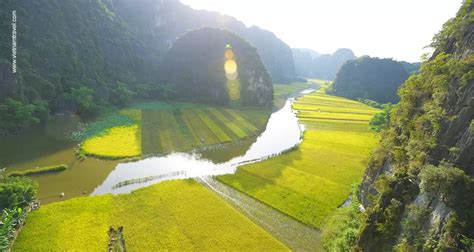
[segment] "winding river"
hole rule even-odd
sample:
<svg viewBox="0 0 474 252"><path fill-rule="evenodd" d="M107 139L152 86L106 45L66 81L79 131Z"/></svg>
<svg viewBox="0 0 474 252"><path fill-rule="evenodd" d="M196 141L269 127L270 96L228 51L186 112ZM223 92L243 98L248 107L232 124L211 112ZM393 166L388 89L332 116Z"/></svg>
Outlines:
<svg viewBox="0 0 474 252"><path fill-rule="evenodd" d="M65 134L75 128L80 119L73 116L64 116L53 119L48 125L34 129L18 136L0 136L1 143L7 143L0 146L0 167L8 167L8 170L22 170L37 166L65 163L70 167L67 171L56 174L39 175L32 178L40 183L39 198L44 203L53 202L61 199L58 195L64 192L67 198L83 195L97 195L109 193L117 194L130 192L136 189L167 180L202 177L234 173L239 165L257 161L276 155L297 145L301 140L303 129L291 107L294 97L314 91L314 87L289 97L282 108L272 113L265 129L259 136L236 143L224 145L214 150L196 151L189 153L175 153L159 157L149 157L138 161L122 163L88 158L82 162L76 160L74 154L75 144L66 139ZM224 158L219 156L228 156L229 153L237 153L234 157ZM243 151L231 151L244 147Z"/></svg>

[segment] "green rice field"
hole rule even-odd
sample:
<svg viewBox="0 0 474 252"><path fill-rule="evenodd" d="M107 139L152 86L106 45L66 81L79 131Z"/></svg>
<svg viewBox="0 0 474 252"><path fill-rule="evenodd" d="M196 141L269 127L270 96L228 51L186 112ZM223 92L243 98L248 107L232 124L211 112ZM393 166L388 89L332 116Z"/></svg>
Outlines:
<svg viewBox="0 0 474 252"><path fill-rule="evenodd" d="M13 251L106 251L108 240L107 232L110 226L123 226L125 243L128 251L192 251L289 251L285 246L206 188L192 180L180 180L160 183L125 195L109 195L77 198L44 206L30 214L27 222L14 245Z"/></svg>
<svg viewBox="0 0 474 252"><path fill-rule="evenodd" d="M317 228L322 228L326 220L334 211L349 196L352 184L357 183L362 177L365 167L364 163L379 139L368 128L368 123L370 119L378 110L361 103L343 98L326 95L321 88L316 92L303 96L293 103L293 108L298 111L300 122L304 124L306 129L303 141L297 149L274 158L260 162L246 165L238 168L236 174L220 176L217 179L304 223Z"/></svg>
<svg viewBox="0 0 474 252"><path fill-rule="evenodd" d="M264 128L271 111L268 109L239 107L235 108L218 108L200 104L180 103L173 104L165 103L142 103L120 111L118 116L105 118L113 122L102 123L98 122L90 125L100 130L89 130L88 137L83 141L82 149L86 155L108 158L135 157L140 155L165 154L180 151L190 151L200 146L226 143L247 138L256 135ZM119 122L114 122L115 118L121 119ZM126 133L127 137L123 137L122 133ZM126 124L120 125L123 120ZM112 125L108 129L107 125Z"/></svg>

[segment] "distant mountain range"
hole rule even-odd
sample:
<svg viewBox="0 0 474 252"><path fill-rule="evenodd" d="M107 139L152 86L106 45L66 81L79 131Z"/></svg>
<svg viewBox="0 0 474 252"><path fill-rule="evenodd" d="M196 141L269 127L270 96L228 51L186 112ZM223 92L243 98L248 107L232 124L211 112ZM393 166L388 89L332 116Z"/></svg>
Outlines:
<svg viewBox="0 0 474 252"><path fill-rule="evenodd" d="M219 14L220 13L201 10L195 10L181 3L177 0L136 0L132 1L126 0L112 0L110 3L115 10L125 21L130 29L135 32L144 43L148 50L155 58L160 59L164 54L172 45L176 39L191 30L207 27L225 29L235 33L245 39L257 48L259 54L267 70L275 83L288 83L294 80L296 76L291 48L271 32L259 28L255 26L248 28L240 21L232 17Z"/></svg>
<svg viewBox="0 0 474 252"><path fill-rule="evenodd" d="M344 48L339 49L332 54L320 54L310 49L301 49L293 48L292 51L297 75L303 77L308 77L326 80L333 80L336 76L337 72L344 62L348 60L355 59L356 57L352 51L352 50Z"/></svg>

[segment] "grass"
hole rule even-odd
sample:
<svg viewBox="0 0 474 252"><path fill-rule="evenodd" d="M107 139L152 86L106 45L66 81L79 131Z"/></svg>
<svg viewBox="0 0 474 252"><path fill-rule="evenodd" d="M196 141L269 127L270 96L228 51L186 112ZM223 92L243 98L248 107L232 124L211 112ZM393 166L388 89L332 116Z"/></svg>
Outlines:
<svg viewBox="0 0 474 252"><path fill-rule="evenodd" d="M107 230L111 225L124 227L124 234L125 244L128 251L156 251L160 250L191 251L222 251L226 250L235 251L280 251L288 249L278 241L214 194L196 182L189 180L179 180L160 183L125 195L108 195L89 197L82 197L47 205L31 213L13 248L13 251L64 251L69 250L96 251L107 250Z"/></svg>
<svg viewBox="0 0 474 252"><path fill-rule="evenodd" d="M141 155L141 146L139 136L139 126L135 124L130 126L121 126L108 129L104 134L90 138L84 141L81 148L86 155L108 159L136 157Z"/></svg>
<svg viewBox="0 0 474 252"><path fill-rule="evenodd" d="M326 95L322 92L315 92L298 99L292 106L298 110L298 116L306 129L302 143L299 147L282 155L268 160L239 167L235 174L220 176L217 179L249 195L302 222L317 228L322 228L328 218L348 196L351 190L351 185L361 179L365 168L364 162L377 142L377 137L368 130L368 121L372 115L378 111L358 102L338 97Z"/></svg>
<svg viewBox="0 0 474 252"><path fill-rule="evenodd" d="M69 167L68 166L64 164L60 164L60 165L49 166L41 167L36 167L34 168L21 171L17 171L9 173L8 176L27 176L43 174L60 172L65 170Z"/></svg>
<svg viewBox="0 0 474 252"><path fill-rule="evenodd" d="M78 141L83 141L90 138L103 135L111 128L115 127L124 126L128 126L133 125L136 121L132 118L134 118L129 111L123 113L115 114L111 114L104 116L98 120L94 122L84 125L80 129L76 131L71 134L71 138Z"/></svg>

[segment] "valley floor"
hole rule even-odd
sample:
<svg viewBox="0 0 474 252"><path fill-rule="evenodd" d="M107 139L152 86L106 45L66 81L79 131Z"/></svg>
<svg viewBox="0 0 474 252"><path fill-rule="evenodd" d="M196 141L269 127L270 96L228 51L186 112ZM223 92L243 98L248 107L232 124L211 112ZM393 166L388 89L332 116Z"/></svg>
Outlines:
<svg viewBox="0 0 474 252"><path fill-rule="evenodd" d="M168 250L223 250L240 251L254 250L277 251L292 248L313 250L318 246L319 236L317 229L322 229L333 212L348 197L352 185L361 179L364 167L363 162L377 142L377 137L367 129L369 117L378 111L363 104L342 98L325 95L322 89L298 99L293 105L306 129L302 143L298 148L267 160L239 167L236 174L217 177L220 182L220 189L212 189L208 182L200 184L193 180L178 180L161 183L123 195L108 195L78 198L50 204L31 213L14 246L14 251L60 251L73 249L90 251L105 250L107 245L107 231L110 226L123 226L127 250L133 251ZM230 111L216 111L212 108L180 108L180 117L188 110L197 109L204 112L192 114L197 117L212 116L213 120ZM234 115L234 122L242 129L250 120L240 120ZM238 130L221 120L220 126L224 125L238 137ZM131 116L143 122L143 118L137 118L137 112L123 110ZM295 232L295 238L283 237L285 232ZM232 199L232 190L241 192L240 197ZM166 116L176 118L176 114L165 110ZM176 131L165 134L180 134ZM270 222L272 217L280 219ZM195 125L189 129L199 128ZM312 235L316 244L311 240Z"/></svg>

